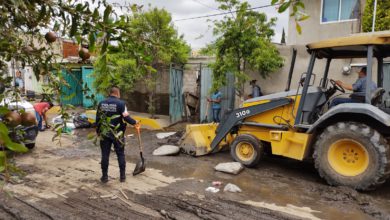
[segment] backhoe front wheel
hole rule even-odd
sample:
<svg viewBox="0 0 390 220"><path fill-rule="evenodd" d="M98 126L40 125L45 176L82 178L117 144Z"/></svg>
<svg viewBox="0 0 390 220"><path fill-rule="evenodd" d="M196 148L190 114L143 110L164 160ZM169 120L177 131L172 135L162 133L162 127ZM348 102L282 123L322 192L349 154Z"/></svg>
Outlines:
<svg viewBox="0 0 390 220"><path fill-rule="evenodd" d="M370 190L385 182L390 173L390 154L388 145L386 140L379 132L364 124L352 122L341 122L330 126L318 137L314 147L315 149L313 157L315 161L315 165L320 175L331 185L339 185L348 186L360 190Z"/></svg>
<svg viewBox="0 0 390 220"><path fill-rule="evenodd" d="M237 136L234 140L231 145L231 155L235 161L239 162L244 165L248 167L252 167L256 166L259 162L263 154L263 148L262 144L257 138L252 135L246 134L242 134Z"/></svg>

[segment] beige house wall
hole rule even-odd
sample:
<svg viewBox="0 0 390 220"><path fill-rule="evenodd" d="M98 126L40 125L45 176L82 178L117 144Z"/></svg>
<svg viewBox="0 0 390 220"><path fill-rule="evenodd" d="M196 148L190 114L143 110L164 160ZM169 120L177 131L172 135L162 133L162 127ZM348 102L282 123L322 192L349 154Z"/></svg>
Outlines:
<svg viewBox="0 0 390 220"><path fill-rule="evenodd" d="M270 76L264 79L257 73L253 71L249 71L248 73L251 79L256 79L264 94L268 94L283 91L286 87L289 70L292 57L292 52L293 48L297 48L297 54L293 76L291 82L291 89L296 89L302 73L306 72L309 64L310 56L306 50L305 46L278 46L281 55L284 59L284 66L277 72L270 74ZM346 83L350 83L351 84L355 82L357 78L357 72L360 68L360 65L366 65L366 59L339 59L337 60L332 60L329 71L329 75L328 78L336 80L340 80ZM320 81L323 76L326 64L326 59L316 59L313 72L316 76L314 85L319 85ZM377 62L374 58L373 73L373 79L376 81ZM353 66L349 75L343 74L343 67L348 67ZM246 94L251 93L251 88L248 83L245 89Z"/></svg>
<svg viewBox="0 0 390 220"><path fill-rule="evenodd" d="M293 47L297 49L297 55L290 89L296 89L302 74L307 71L310 58L305 46L277 45L280 54L284 60L284 66L274 73L271 73L268 77L264 78L258 73L255 71L246 71L251 79L256 79L264 94L269 94L284 91L286 87L292 56ZM329 71L329 75L328 78L341 81L352 84L357 80L357 72L360 68L360 66L366 64L366 59L340 59L338 60L332 60ZM209 63L213 62L213 58L205 58L201 59L197 58L191 58L188 63L192 63L185 65L183 83L183 92L189 92L196 93L196 81L198 72L200 67L199 63L205 66ZM319 85L321 79L324 73L326 63L326 59L317 59L314 68L315 80L314 85ZM251 87L248 81L245 87L245 95L251 94ZM377 61L374 59L373 79L376 81ZM349 74L343 74L343 67L352 67L352 68Z"/></svg>

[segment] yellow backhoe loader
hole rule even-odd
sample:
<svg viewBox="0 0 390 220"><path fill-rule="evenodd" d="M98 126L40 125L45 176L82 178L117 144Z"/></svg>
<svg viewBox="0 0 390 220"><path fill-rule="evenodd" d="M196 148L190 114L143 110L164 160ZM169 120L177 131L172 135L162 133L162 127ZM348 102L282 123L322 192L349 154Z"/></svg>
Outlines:
<svg viewBox="0 0 390 220"><path fill-rule="evenodd" d="M308 52L311 56L307 71L301 78L301 86L296 90L290 90L293 64L289 74L287 91L251 99L244 102L243 106L230 112L220 124L200 124L188 125L181 143L183 150L193 155L197 156L215 153L228 145L232 156L235 160L249 167L256 166L263 156L264 148L270 146L272 154L299 160L312 158L319 173L329 184L347 186L360 190L370 190L385 182L390 174L390 154L388 138L390 137L390 110L382 102L382 97L385 91L382 87L384 75L383 70L384 62L390 55L390 31L373 33L353 35L345 37L327 40L307 45ZM349 103L341 104L329 109L329 104L337 91L345 92L343 88L337 85L335 81L328 79L329 68L333 59L349 59L352 58L367 58L367 88L361 103ZM312 83L314 77L313 70L316 59L326 59L326 64L322 78L318 86ZM371 91L369 84L373 74L373 61L376 57L378 89Z"/></svg>

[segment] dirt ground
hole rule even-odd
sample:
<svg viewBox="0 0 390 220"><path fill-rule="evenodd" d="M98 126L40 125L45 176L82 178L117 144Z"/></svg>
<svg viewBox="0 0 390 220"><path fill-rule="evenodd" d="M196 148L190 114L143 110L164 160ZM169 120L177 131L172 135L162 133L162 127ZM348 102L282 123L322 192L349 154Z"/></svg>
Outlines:
<svg viewBox="0 0 390 220"><path fill-rule="evenodd" d="M0 219L207 219L390 219L390 181L373 192L363 193L343 187L330 187L319 176L311 163L295 161L278 157L266 157L255 169L246 169L236 176L213 171L214 166L219 163L232 161L228 151L212 155L196 158L183 154L167 157L152 156L152 152L161 144L154 134L158 132L144 130L142 134L148 170L134 178L131 174L138 159L137 140L135 136L126 136L127 180L124 184L119 182L119 172L115 152L111 154L109 173L110 178L107 184L100 184L100 149L85 137L93 130L77 130L76 135L63 135L61 146L50 141L54 133L47 131L39 134L36 148L27 154L18 155L14 158L19 168L24 171L25 175L14 176L11 182L6 184L0 196ZM222 181L224 185L231 182L242 189L241 193L218 192L214 194L204 191L214 181ZM133 131L130 129L127 135L131 135Z"/></svg>

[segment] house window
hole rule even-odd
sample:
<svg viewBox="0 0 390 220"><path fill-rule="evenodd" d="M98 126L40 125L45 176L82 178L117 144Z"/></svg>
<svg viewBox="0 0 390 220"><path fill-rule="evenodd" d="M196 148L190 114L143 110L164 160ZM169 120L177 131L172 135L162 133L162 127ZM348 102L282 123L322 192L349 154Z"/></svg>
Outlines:
<svg viewBox="0 0 390 220"><path fill-rule="evenodd" d="M335 22L349 20L357 19L358 17L360 6L359 0L322 0L322 22Z"/></svg>

